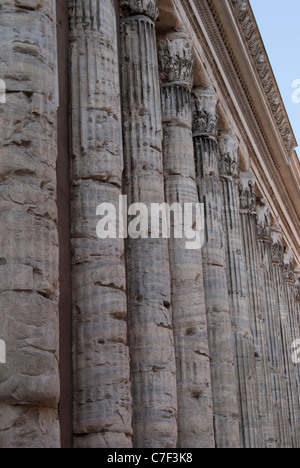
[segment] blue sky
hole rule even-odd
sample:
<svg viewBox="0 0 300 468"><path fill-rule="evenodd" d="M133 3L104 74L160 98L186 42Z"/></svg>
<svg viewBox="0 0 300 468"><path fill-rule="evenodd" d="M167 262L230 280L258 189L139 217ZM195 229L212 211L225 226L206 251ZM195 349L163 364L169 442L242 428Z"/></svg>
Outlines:
<svg viewBox="0 0 300 468"><path fill-rule="evenodd" d="M300 0L250 0L270 61L276 78L292 125L299 145L300 145L300 102L297 104L293 102L292 97L293 93L299 88L300 78ZM296 90L291 87L294 80L299 80ZM298 155L300 155L300 149L298 148ZM300 91L297 96L300 97Z"/></svg>

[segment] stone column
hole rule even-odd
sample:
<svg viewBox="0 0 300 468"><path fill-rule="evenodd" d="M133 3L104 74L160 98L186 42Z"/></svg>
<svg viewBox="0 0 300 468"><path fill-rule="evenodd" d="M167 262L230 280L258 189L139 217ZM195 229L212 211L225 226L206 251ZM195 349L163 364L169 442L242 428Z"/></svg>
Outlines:
<svg viewBox="0 0 300 468"><path fill-rule="evenodd" d="M229 303L225 263L225 255L222 224L222 204L221 187L219 179L219 149L216 139L218 132L217 95L209 89L195 89L193 96L193 129L197 187L200 200L205 206L205 243L203 249L203 265L205 296L208 327L209 348L211 363L211 373L213 394L214 422L216 444L218 448L232 447L236 448L240 446L236 384Z"/></svg>
<svg viewBox="0 0 300 468"><path fill-rule="evenodd" d="M1 2L1 20L0 25L1 47L0 76L6 85L6 103L0 103L1 154L0 167L1 184L0 189L0 304L1 313L0 338L6 345L6 363L0 363L0 448L60 448L60 434L58 418L59 385L58 282L58 247L56 189L56 164L57 160L56 131L57 106L56 20L55 1L48 0L43 2Z"/></svg>
<svg viewBox="0 0 300 468"><path fill-rule="evenodd" d="M294 413L295 435L295 439L294 446L298 448L300 447L300 412L298 388L299 384L299 366L292 362L292 347L294 342L300 339L299 318L296 307L295 296L295 263L293 254L291 250L287 249L284 254L283 259L283 276L285 287L285 294L289 325L290 323L291 340L288 352L288 356L291 373L293 397L293 403L295 408Z"/></svg>
<svg viewBox="0 0 300 468"><path fill-rule="evenodd" d="M265 201L262 199L256 208L257 214L257 227L258 247L260 267L260 273L262 300L262 308L265 312L264 316L267 334L267 349L268 357L271 367L271 387L273 394L275 413L274 411L276 429L278 444L281 448L287 448L292 446L289 419L289 414L287 394L287 384L284 372L284 352L282 343L280 317L279 311L276 299L276 282L273 274L272 263L271 240L271 225L270 210Z"/></svg>
<svg viewBox="0 0 300 468"><path fill-rule="evenodd" d="M278 438L274 419L275 405L275 401L274 396L276 392L271 376L271 368L268 356L268 332L272 335L272 330L266 328L270 321L267 315L268 309L265 305L263 295L267 288L265 282L262 283L260 270L258 236L257 231L257 223L255 181L254 177L251 172L242 172L240 175L240 205L241 223L247 273L250 316L251 325L254 336L255 365L258 389L259 423L261 428L263 448L276 448Z"/></svg>
<svg viewBox="0 0 300 468"><path fill-rule="evenodd" d="M271 235L272 241L272 253L273 273L275 284L275 293L276 307L279 314L280 322L282 346L283 350L283 374L287 384L288 418L289 424L288 431L291 436L290 447L297 448L297 429L296 414L297 408L294 367L291 356L292 333L285 288L284 269L283 270L284 260L284 249L282 232L278 224L272 227Z"/></svg>
<svg viewBox="0 0 300 468"><path fill-rule="evenodd" d="M72 202L73 312L74 410L74 421L75 447L132 447L129 350L127 344L127 328L126 279L124 257L124 241L117 239L99 239L96 234L97 222L101 219L96 217L97 206L104 202L118 204L121 193L122 174L121 120L116 16L113 0L88 1L70 0L70 13L72 128L71 194Z"/></svg>
<svg viewBox="0 0 300 468"><path fill-rule="evenodd" d="M171 237L169 244L174 339L175 343L178 403L178 448L215 448L214 438L212 396L205 301L201 250L186 250L186 238L174 239L174 222L171 222ZM170 206L179 202L183 208L184 203L199 203L195 178L195 170L192 131L191 88L193 77L193 53L191 40L183 33L172 33L159 40L158 44L163 119L163 155L166 201Z"/></svg>
<svg viewBox="0 0 300 468"><path fill-rule="evenodd" d="M162 448L177 447L177 406L174 340L173 336L168 245L167 239L152 238L150 224L138 239L128 238L127 245L127 266L129 325L129 336L131 360L131 373L133 397L133 414L134 446L139 447ZM144 203L149 211L151 203L163 203L165 199L164 189L162 150L162 123L155 25L154 21L157 16L157 0L145 0L137 2L133 0L121 0L122 13L121 30L123 122L125 174L124 186L129 205L136 203Z"/></svg>
<svg viewBox="0 0 300 468"><path fill-rule="evenodd" d="M298 327L298 335L297 340L300 340L300 270L299 265L295 270L295 289L294 293L295 305L295 311L297 319ZM297 391L299 404L300 406L300 363L295 363L296 367L297 385Z"/></svg>
<svg viewBox="0 0 300 468"><path fill-rule="evenodd" d="M249 316L249 299L247 287L248 283L242 239L238 180L239 170L239 147L236 138L231 133L222 133L219 138L220 154L220 173L222 193L221 205L222 209L225 246L228 286L235 359L235 365L239 414L241 446L247 448L261 448L261 435L258 420L258 397L254 355L254 339Z"/></svg>

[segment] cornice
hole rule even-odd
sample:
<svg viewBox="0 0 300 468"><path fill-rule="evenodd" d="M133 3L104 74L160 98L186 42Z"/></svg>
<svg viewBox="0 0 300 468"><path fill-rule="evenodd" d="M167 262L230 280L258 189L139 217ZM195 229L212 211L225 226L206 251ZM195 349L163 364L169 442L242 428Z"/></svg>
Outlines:
<svg viewBox="0 0 300 468"><path fill-rule="evenodd" d="M260 34L259 29L250 4L248 0L231 0L232 9L248 51L253 61L259 81L260 81L275 122L278 128L285 147L290 156L297 146L297 142L282 100L272 68Z"/></svg>

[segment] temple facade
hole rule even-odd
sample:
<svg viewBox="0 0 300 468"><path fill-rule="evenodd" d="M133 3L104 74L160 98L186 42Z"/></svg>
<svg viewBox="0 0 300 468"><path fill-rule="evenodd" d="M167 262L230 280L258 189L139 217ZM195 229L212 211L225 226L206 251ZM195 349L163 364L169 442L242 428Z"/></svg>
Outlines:
<svg viewBox="0 0 300 468"><path fill-rule="evenodd" d="M0 166L0 349L0 448L300 448L300 164L295 149L297 145L249 0L4 0L0 8L0 81L5 84L5 97L0 104L1 151ZM98 204L116 203L126 195L128 204L201 204L204 208L204 241L202 249L188 250L182 238L99 238L96 233Z"/></svg>

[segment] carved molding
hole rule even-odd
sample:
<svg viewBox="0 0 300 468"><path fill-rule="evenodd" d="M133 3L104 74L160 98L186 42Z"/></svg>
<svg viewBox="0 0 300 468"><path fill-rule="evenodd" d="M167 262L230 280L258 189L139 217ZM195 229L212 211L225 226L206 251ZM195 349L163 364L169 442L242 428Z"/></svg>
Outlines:
<svg viewBox="0 0 300 468"><path fill-rule="evenodd" d="M187 87L191 89L193 81L193 69L194 65L193 48L192 40L188 36L188 35L182 32L175 32L168 35L158 41L158 52L160 77L162 82L178 84Z"/></svg>
<svg viewBox="0 0 300 468"><path fill-rule="evenodd" d="M289 284L294 284L295 282L295 266L294 257L291 251L289 250L284 254L283 259L283 267L284 281Z"/></svg>
<svg viewBox="0 0 300 468"><path fill-rule="evenodd" d="M240 175L240 206L241 210L247 210L251 212L256 212L256 199L255 178L251 172L241 172Z"/></svg>
<svg viewBox="0 0 300 468"><path fill-rule="evenodd" d="M120 0L119 2L122 13L125 17L135 15L145 15L149 17L154 20L156 20L158 16L158 0Z"/></svg>
<svg viewBox="0 0 300 468"><path fill-rule="evenodd" d="M193 91L193 126L192 128L194 137L199 136L203 136L218 137L218 110L217 112L218 97L216 93L208 87L208 89L198 88Z"/></svg>
<svg viewBox="0 0 300 468"><path fill-rule="evenodd" d="M239 174L239 144L237 139L232 133L223 132L218 139L219 143L220 152L219 169L221 176L237 178Z"/></svg>
<svg viewBox="0 0 300 468"><path fill-rule="evenodd" d="M268 240L270 239L271 231L271 220L270 209L265 200L261 200L256 209L257 209L257 231L259 240Z"/></svg>
<svg viewBox="0 0 300 468"><path fill-rule="evenodd" d="M284 106L282 102L275 78L267 57L263 43L251 12L251 8L248 0L231 0L235 14L244 38L254 62L258 76L261 82L269 103L270 108L272 112L287 151L291 154L297 145L293 135L293 131L288 120Z"/></svg>

